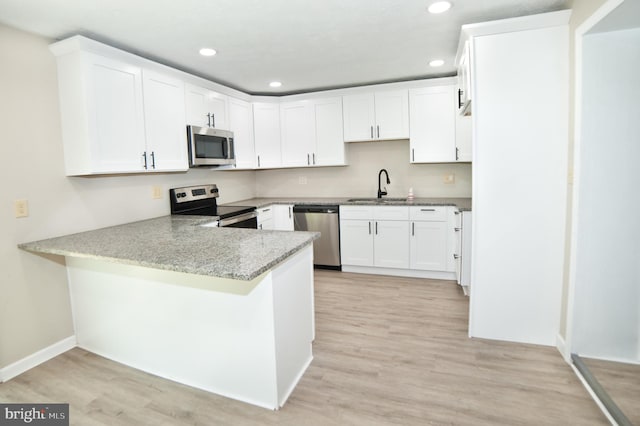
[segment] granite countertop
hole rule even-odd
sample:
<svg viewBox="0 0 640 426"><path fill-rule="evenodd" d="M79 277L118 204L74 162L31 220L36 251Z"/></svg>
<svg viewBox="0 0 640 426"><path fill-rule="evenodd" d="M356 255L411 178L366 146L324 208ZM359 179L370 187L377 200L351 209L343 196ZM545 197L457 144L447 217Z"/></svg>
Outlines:
<svg viewBox="0 0 640 426"><path fill-rule="evenodd" d="M28 251L94 259L124 264L238 280L251 280L272 268L319 237L319 233L256 230L252 229L205 227L199 225L212 221L211 217L199 216L165 216L157 218L54 238L21 244L17 247Z"/></svg>
<svg viewBox="0 0 640 426"><path fill-rule="evenodd" d="M380 203L373 197L325 198L303 197L272 197L270 198L255 198L224 204L230 206L244 206L242 205L255 206L258 208L273 204L323 205L396 205L419 206L455 206L461 211L471 211L471 198L427 198L425 197L415 198L411 203L404 198L384 197ZM364 201L362 200L373 200L371 201Z"/></svg>

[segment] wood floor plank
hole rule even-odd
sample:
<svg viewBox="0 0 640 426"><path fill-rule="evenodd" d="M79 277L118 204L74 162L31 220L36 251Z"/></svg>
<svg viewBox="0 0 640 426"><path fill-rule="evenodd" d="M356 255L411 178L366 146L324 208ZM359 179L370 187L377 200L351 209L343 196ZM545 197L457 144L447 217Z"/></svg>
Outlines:
<svg viewBox="0 0 640 426"><path fill-rule="evenodd" d="M605 425L607 421L555 348L467 338L468 300L454 282L446 281L376 276L317 270L315 276L316 339L314 343L314 360L282 410L274 412L188 387L135 370L77 348L0 385L0 400L6 402L70 402L71 425L457 425Z"/></svg>

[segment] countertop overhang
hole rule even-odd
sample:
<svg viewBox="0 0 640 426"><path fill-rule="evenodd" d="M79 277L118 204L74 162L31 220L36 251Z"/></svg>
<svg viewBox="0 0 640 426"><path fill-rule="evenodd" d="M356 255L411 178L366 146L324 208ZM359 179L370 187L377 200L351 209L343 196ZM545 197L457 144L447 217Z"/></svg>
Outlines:
<svg viewBox="0 0 640 426"><path fill-rule="evenodd" d="M19 244L18 248L33 252L94 259L117 263L216 277L248 281L271 269L318 238L320 233L312 232L270 231L250 229L206 227L200 226L212 221L211 217L199 216L164 216L157 218L135 222L43 240Z"/></svg>

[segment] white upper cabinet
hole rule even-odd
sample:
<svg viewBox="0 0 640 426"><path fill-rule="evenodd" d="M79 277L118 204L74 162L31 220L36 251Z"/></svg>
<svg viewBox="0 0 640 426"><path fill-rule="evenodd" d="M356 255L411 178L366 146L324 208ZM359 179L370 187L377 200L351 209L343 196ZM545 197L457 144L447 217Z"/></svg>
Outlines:
<svg viewBox="0 0 640 426"><path fill-rule="evenodd" d="M456 160L459 162L472 162L472 119L470 115L464 115L456 114Z"/></svg>
<svg viewBox="0 0 640 426"><path fill-rule="evenodd" d="M229 130L228 96L224 95L203 87L197 86L190 84L185 84L185 97L187 120L187 124L203 127L208 127Z"/></svg>
<svg viewBox="0 0 640 426"><path fill-rule="evenodd" d="M471 86L472 82L471 75L471 45L469 40L464 42L464 46L458 60L458 78L457 101L456 107L460 115L471 115L471 105L472 95Z"/></svg>
<svg viewBox="0 0 640 426"><path fill-rule="evenodd" d="M344 136L344 142L357 141L400 139L405 139L409 137L409 114L408 93L407 89L391 91L343 96Z"/></svg>
<svg viewBox="0 0 640 426"><path fill-rule="evenodd" d="M184 127L184 100L180 82L148 71L126 62L83 51L78 37L51 45L51 50L57 57L60 104L66 175L79 175L186 170L186 143Z"/></svg>
<svg viewBox="0 0 640 426"><path fill-rule="evenodd" d="M343 136L342 100L339 96L334 98L307 100L283 103L280 105L282 154L282 165L288 167L345 165L345 152Z"/></svg>
<svg viewBox="0 0 640 426"><path fill-rule="evenodd" d="M289 167L314 165L315 161L315 131L314 106L310 101L306 101L289 102L280 104L282 166Z"/></svg>
<svg viewBox="0 0 640 426"><path fill-rule="evenodd" d="M153 170L172 171L186 170L188 166L187 153L187 141L185 127L184 85L181 80L167 76L151 71L143 70L143 87L147 168Z"/></svg>
<svg viewBox="0 0 640 426"><path fill-rule="evenodd" d="M234 143L236 159L235 169L252 169L256 167L256 159L254 143L253 126L253 113L251 103L233 98L229 98L229 128L234 134Z"/></svg>
<svg viewBox="0 0 640 426"><path fill-rule="evenodd" d="M456 114L454 86L436 86L417 89L413 89L409 91L411 123L410 128L410 162L415 163L442 162L456 162Z"/></svg>
<svg viewBox="0 0 640 426"><path fill-rule="evenodd" d="M282 166L281 133L280 126L280 106L276 103L253 103L254 139L257 168L276 168Z"/></svg>
<svg viewBox="0 0 640 426"><path fill-rule="evenodd" d="M396 90L398 91L381 92L375 93L376 127L376 139L384 140L387 139L405 139L409 137L409 115L408 90Z"/></svg>
<svg viewBox="0 0 640 426"><path fill-rule="evenodd" d="M315 128L315 142L316 146L313 164L319 166L338 165L342 165L346 164L343 131L343 117L342 98L336 97L332 98L314 100Z"/></svg>

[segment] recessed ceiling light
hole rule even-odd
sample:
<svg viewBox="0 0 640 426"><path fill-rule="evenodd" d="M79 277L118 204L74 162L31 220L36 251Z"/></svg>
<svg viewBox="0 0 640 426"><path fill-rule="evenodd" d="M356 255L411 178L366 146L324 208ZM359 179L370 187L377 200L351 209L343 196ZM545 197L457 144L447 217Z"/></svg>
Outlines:
<svg viewBox="0 0 640 426"><path fill-rule="evenodd" d="M212 56L216 55L217 51L213 49L209 48L203 48L199 50L199 53L204 56Z"/></svg>
<svg viewBox="0 0 640 426"><path fill-rule="evenodd" d="M273 81L269 83L269 86L273 88L277 88L282 86L282 83L278 81Z"/></svg>
<svg viewBox="0 0 640 426"><path fill-rule="evenodd" d="M433 14L437 14L442 13L450 9L452 5L449 1L438 1L433 3L428 7L428 11Z"/></svg>
<svg viewBox="0 0 640 426"><path fill-rule="evenodd" d="M428 62L431 67L439 67L443 65L444 65L444 60L438 59Z"/></svg>

